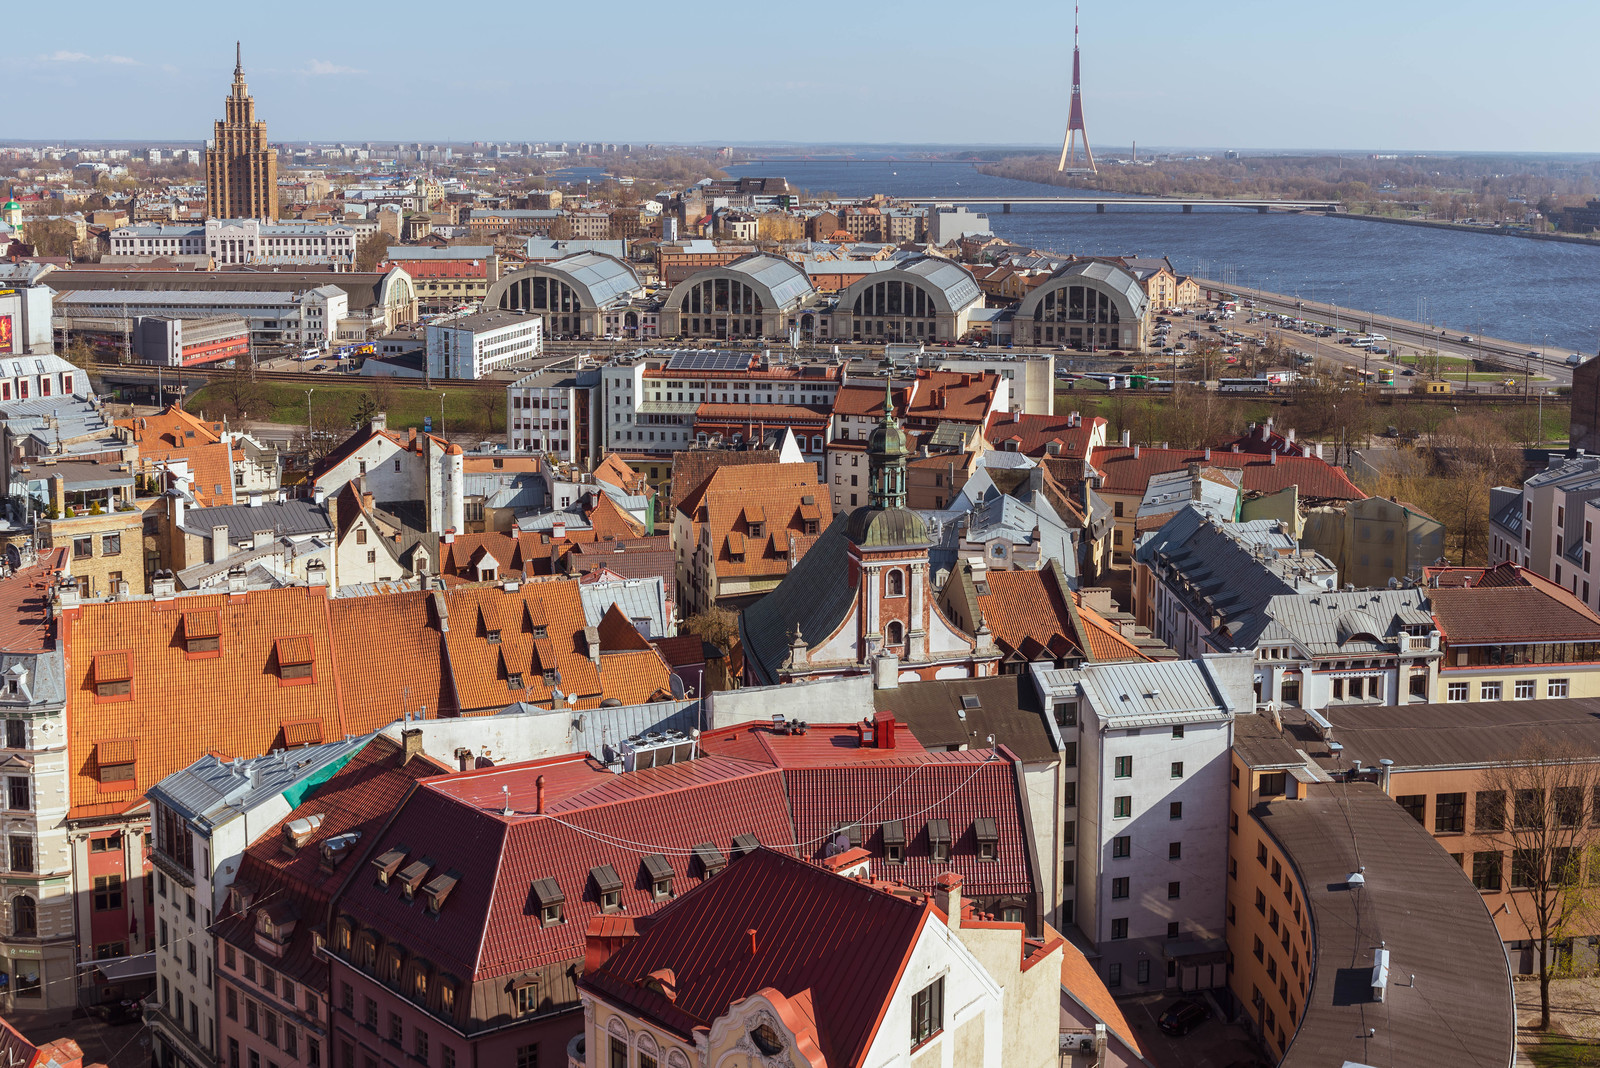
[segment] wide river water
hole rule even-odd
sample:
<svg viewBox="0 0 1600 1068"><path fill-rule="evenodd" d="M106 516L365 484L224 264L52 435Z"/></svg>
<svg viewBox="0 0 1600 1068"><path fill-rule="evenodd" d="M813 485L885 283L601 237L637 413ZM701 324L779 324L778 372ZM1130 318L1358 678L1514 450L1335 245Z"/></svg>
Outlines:
<svg viewBox="0 0 1600 1068"><path fill-rule="evenodd" d="M1063 208L1019 204L1007 215L997 206L970 208L987 214L997 237L1058 254L1169 256L1177 272L1434 324L1456 332L1523 340L1535 348L1543 344L1594 352L1600 343L1600 247L1467 232L1328 218L1317 214L1260 213L1238 209L1198 207L1189 215L1174 207ZM798 161L730 166L729 175L780 175L814 193L829 190L846 197L886 193L902 196L1048 195L1075 191L981 174L970 166L945 163Z"/></svg>

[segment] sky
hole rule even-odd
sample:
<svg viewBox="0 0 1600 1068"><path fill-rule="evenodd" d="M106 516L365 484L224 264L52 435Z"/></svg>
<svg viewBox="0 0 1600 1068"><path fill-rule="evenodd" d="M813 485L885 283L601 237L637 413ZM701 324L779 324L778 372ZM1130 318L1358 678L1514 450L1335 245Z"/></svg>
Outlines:
<svg viewBox="0 0 1600 1068"><path fill-rule="evenodd" d="M231 79L235 39L242 39L246 77L271 141L615 141L689 143L1060 145L1070 90L1073 8L1063 3L956 4L953 0L867 0L697 8L624 0L602 4L476 4L466 9L397 0L357 17L283 9L264 18L259 7L158 1L131 16L127 5L85 0L67 17L47 4L11 5L7 17L7 112L0 139L200 140L209 136ZM1557 0L1495 5L1475 0L1353 0L1336 6L1241 0L1208 3L1087 1L1081 11L1085 122L1094 145L1164 147L1600 153L1600 123L1588 51L1600 31L1600 3Z"/></svg>

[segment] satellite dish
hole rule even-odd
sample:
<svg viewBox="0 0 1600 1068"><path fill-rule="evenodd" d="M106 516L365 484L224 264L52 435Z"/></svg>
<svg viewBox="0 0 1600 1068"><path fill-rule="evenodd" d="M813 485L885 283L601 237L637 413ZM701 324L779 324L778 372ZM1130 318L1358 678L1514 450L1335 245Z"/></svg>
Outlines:
<svg viewBox="0 0 1600 1068"><path fill-rule="evenodd" d="M575 706L578 700L575 693L569 692L566 696L566 700L569 706Z"/></svg>

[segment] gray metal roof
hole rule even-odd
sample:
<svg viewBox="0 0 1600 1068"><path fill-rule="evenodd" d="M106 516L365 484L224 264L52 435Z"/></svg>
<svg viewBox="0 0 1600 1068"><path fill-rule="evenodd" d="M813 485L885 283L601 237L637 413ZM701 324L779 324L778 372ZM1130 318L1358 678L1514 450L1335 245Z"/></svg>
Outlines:
<svg viewBox="0 0 1600 1068"><path fill-rule="evenodd" d="M631 578L624 581L581 583L579 589L580 597L588 626L597 626L613 603L633 622L646 624L641 629L647 637L666 637L665 600L665 587L663 578L656 576L644 578Z"/></svg>
<svg viewBox="0 0 1600 1068"><path fill-rule="evenodd" d="M607 763L620 759L620 746L623 741L645 733L675 730L685 733L699 726L700 704L698 700L654 702L636 705L601 707L574 712L565 708L554 710L521 702L506 707L497 716L527 715L532 716L558 715L571 718L574 751L586 751L597 759Z"/></svg>
<svg viewBox="0 0 1600 1068"><path fill-rule="evenodd" d="M825 531L773 591L745 609L739 616L739 629L749 663L758 668L763 683L777 680L777 670L789 654L789 635L796 626L808 646L816 647L832 634L851 609L856 593L856 582L848 566L849 540L845 531L853 512L839 511Z"/></svg>
<svg viewBox="0 0 1600 1068"><path fill-rule="evenodd" d="M320 773L325 779L360 751L372 739L370 734L332 742L281 751L247 760L238 758L231 762L209 754L152 786L146 796L173 809L204 834Z"/></svg>
<svg viewBox="0 0 1600 1068"><path fill-rule="evenodd" d="M1086 664L1076 669L1056 669L1042 663L1030 667L1042 692L1049 697L1079 695L1088 698L1102 723L1111 730L1151 724L1212 721L1230 718L1233 709L1200 660L1140 661Z"/></svg>
<svg viewBox="0 0 1600 1068"><path fill-rule="evenodd" d="M1300 644L1312 657L1361 656L1393 651L1398 636L1408 627L1424 628L1423 633L1436 629L1426 589L1303 592L1272 597L1259 614L1244 621L1232 640L1241 648L1250 648L1269 641L1291 641Z"/></svg>
<svg viewBox="0 0 1600 1068"><path fill-rule="evenodd" d="M965 266L945 258L924 256L899 265L895 271L911 275L932 285L948 307L941 310L953 312L968 304L982 302L982 293L972 274Z"/></svg>
<svg viewBox="0 0 1600 1068"><path fill-rule="evenodd" d="M678 307L691 286L708 278L730 274L742 276L746 283L761 292L764 304L771 310L787 308L812 295L814 291L804 270L792 260L764 253L755 253L740 258L726 265L697 272L675 288L668 300L669 306Z"/></svg>
<svg viewBox="0 0 1600 1068"><path fill-rule="evenodd" d="M27 671L26 680L20 687L15 699L8 695L0 696L0 703L9 704L16 702L29 706L42 705L62 706L66 699L66 686L64 653L61 648L33 653L0 653L0 678L11 679L13 670L19 667Z"/></svg>
<svg viewBox="0 0 1600 1068"><path fill-rule="evenodd" d="M1129 271L1115 264L1101 260L1085 260L1071 263L1059 270L1048 280L1031 291L1018 305L1016 316L1018 320L1031 317L1047 293L1067 285L1091 283L1120 297L1129 306L1132 319L1143 320L1148 307L1148 299L1137 278Z"/></svg>
<svg viewBox="0 0 1600 1068"><path fill-rule="evenodd" d="M214 527L227 525L229 542L236 543L250 540L257 530L271 530L275 536L300 537L333 533L327 505L308 500L295 498L282 501L268 500L253 508L249 504L187 509L182 526L189 534L209 537Z"/></svg>
<svg viewBox="0 0 1600 1068"><path fill-rule="evenodd" d="M391 262L439 260L444 261L487 259L497 253L494 246L472 245L474 246L452 246L437 248L422 246L391 246L384 258Z"/></svg>
<svg viewBox="0 0 1600 1068"><path fill-rule="evenodd" d="M296 294L288 291L256 291L234 290L183 291L173 290L157 291L107 289L103 290L82 290L65 293L55 299L58 306L126 306L131 309L144 307L199 306L279 307L296 304Z"/></svg>
<svg viewBox="0 0 1600 1068"><path fill-rule="evenodd" d="M625 300L641 291L642 285L634 269L616 257L594 252L582 252L545 265L543 269L568 279L572 285L586 295L591 306L602 307L614 301Z"/></svg>

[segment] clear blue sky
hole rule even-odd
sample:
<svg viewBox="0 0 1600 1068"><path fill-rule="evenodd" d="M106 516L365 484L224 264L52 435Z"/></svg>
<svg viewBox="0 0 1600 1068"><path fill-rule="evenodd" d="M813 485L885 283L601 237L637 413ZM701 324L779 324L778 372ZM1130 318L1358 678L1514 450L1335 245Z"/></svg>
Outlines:
<svg viewBox="0 0 1600 1068"><path fill-rule="evenodd" d="M676 142L1059 143L1067 111L1073 8L1062 2L973 6L946 0L879 0L689 8L664 3L444 5L397 0L370 10L161 2L145 9L91 0L65 13L46 4L12 4L7 15L8 107L0 138L201 139L221 112L237 37L243 37L246 75L273 140L602 140ZM1600 115L1592 82L1592 43L1600 34L1600 3L1487 4L1478 0L1358 0L1336 5L1230 0L1217 4L1091 0L1082 11L1086 119L1092 140L1104 145L1532 151L1600 153Z"/></svg>

